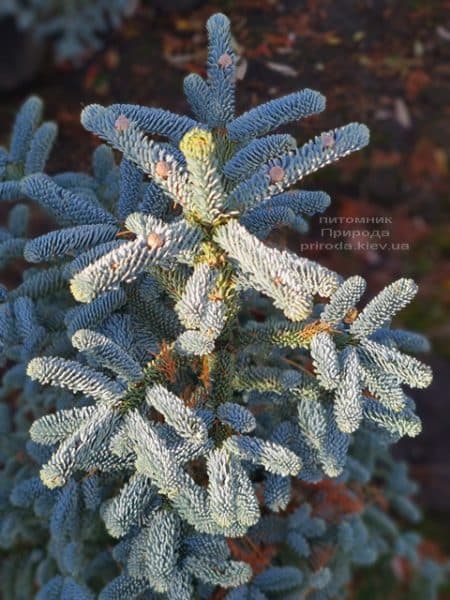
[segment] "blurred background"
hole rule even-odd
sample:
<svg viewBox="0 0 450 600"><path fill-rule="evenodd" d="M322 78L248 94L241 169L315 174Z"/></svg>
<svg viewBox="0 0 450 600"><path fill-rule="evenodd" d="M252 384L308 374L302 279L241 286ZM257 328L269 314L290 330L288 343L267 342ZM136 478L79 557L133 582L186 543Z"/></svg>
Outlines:
<svg viewBox="0 0 450 600"><path fill-rule="evenodd" d="M239 113L261 102L309 86L327 96L327 111L289 128L300 143L321 132L355 120L367 123L372 134L370 147L304 180L304 189L322 189L331 195L333 204L321 220L315 217L308 235L277 231L277 241L346 275L362 274L370 284L367 298L401 275L414 278L421 288L417 298L400 316L396 324L427 334L434 348L426 360L436 372L432 387L414 394L425 429L418 438L401 442L394 452L409 461L413 475L421 484L419 502L426 514L421 530L450 552L450 258L450 183L449 179L450 125L450 0L253 0L143 0L139 3L126 0L28 1L0 0L0 143L7 140L14 115L21 102L32 92L44 98L46 118L57 122L60 129L56 150L51 157L49 172L89 169L90 152L99 142L79 125L80 110L88 103L126 102L163 107L183 114L189 109L182 95L182 78L191 71L202 73L205 56L205 21L209 15L220 10L230 16L239 53L238 109ZM20 263L1 275L3 282L13 286L20 278ZM33 228L41 234L49 226L38 213ZM0 208L2 220L7 213Z"/></svg>

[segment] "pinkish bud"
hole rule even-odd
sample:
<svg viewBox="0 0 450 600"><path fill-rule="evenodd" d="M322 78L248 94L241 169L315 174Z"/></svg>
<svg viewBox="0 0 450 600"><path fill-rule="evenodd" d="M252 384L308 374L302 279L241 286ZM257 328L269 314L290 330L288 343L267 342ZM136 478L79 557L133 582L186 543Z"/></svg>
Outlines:
<svg viewBox="0 0 450 600"><path fill-rule="evenodd" d="M284 178L285 173L284 169L280 166L273 166L269 171L269 175L272 183L277 183L281 182Z"/></svg>
<svg viewBox="0 0 450 600"><path fill-rule="evenodd" d="M124 115L120 115L116 120L114 125L116 130L121 132L127 130L130 125L130 120Z"/></svg>
<svg viewBox="0 0 450 600"><path fill-rule="evenodd" d="M164 238L159 235L155 232L151 232L147 237L147 246L152 250L159 248L163 246L165 242Z"/></svg>
<svg viewBox="0 0 450 600"><path fill-rule="evenodd" d="M232 65L233 63L232 57L229 54L225 53L219 57L218 61L218 65L222 68L224 69Z"/></svg>
<svg viewBox="0 0 450 600"><path fill-rule="evenodd" d="M325 132L321 134L321 138L322 144L324 149L332 148L335 144L335 138L333 133L331 132Z"/></svg>
<svg viewBox="0 0 450 600"><path fill-rule="evenodd" d="M163 179L167 179L169 175L170 171L170 166L168 162L164 161L158 161L155 168L155 172L157 176Z"/></svg>

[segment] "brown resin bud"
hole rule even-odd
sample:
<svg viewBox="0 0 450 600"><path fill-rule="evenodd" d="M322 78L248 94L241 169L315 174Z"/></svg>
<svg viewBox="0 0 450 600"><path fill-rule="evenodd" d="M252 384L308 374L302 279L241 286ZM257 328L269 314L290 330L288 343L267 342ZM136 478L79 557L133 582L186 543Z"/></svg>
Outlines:
<svg viewBox="0 0 450 600"><path fill-rule="evenodd" d="M273 278L273 283L278 287L282 285L283 281L281 277L279 276L277 276Z"/></svg>
<svg viewBox="0 0 450 600"><path fill-rule="evenodd" d="M346 323L349 324L353 323L356 319L358 315L358 310L354 307L347 312L343 320L345 324Z"/></svg>

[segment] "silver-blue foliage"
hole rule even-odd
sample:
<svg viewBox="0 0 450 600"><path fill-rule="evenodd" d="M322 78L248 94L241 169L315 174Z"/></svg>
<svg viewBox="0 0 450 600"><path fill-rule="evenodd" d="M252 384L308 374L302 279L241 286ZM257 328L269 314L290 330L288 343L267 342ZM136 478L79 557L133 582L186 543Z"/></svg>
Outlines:
<svg viewBox="0 0 450 600"><path fill-rule="evenodd" d="M50 176L43 172L57 128L41 121L42 104L36 97L28 100L18 114L9 149L0 153L0 201L18 200L0 237L1 264L20 256L30 263L19 286L0 292L0 350L4 372L1 388L0 546L10 554L2 570L4 598L209 599L226 587L229 600L344 598L355 568L398 554L413 564L425 600L434 598L445 569L418 554L418 538L402 531L394 517L415 521L419 515L410 497L415 490L403 465L391 459L389 444L404 435L418 435L422 425L402 384L422 388L431 382L431 369L407 353L427 350L427 342L417 334L391 329L391 319L414 297L416 286L403 278L384 289L358 313L366 282L358 275L345 280L325 266L263 242L273 228L284 224L304 232L309 217L326 209L331 199L323 192L289 189L308 174L368 143L367 127L354 123L318 136L298 148L293 137L271 132L283 124L322 111L326 102L321 94L306 89L235 116L236 53L227 18L219 13L208 21L209 44L206 81L197 75L187 76L184 88L197 120L159 109L122 104L85 107L81 118L85 127L109 143L94 151L91 173L68 172ZM28 240L26 214L32 201L58 223L56 230ZM356 493L374 477L390 509ZM347 493L348 511L332 499L320 509L315 490ZM123 153L118 166L112 148ZM152 141L153 134L168 141Z"/></svg>
<svg viewBox="0 0 450 600"><path fill-rule="evenodd" d="M37 39L52 38L56 63L68 60L78 64L90 53L102 47L102 35L110 29L119 27L124 17L130 16L138 6L136 0L96 0L87 2L86 0L72 0L68 2L60 0L43 1L39 0L5 0L0 7L0 17L13 17L19 31L28 32ZM44 140L47 134L43 132L40 137Z"/></svg>

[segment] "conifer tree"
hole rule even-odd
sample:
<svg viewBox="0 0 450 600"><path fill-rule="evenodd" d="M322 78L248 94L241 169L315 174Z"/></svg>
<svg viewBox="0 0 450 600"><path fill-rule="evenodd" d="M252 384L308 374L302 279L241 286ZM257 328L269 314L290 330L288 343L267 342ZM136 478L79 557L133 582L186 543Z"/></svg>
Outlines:
<svg viewBox="0 0 450 600"><path fill-rule="evenodd" d="M208 20L209 45L206 78L189 74L183 85L195 117L180 116L164 110L124 104L86 106L81 117L84 127L106 142L94 151L91 174L68 172L50 176L42 172L56 132L53 123L40 124L42 104L32 97L18 113L10 148L0 154L0 199L18 200L1 235L0 256L3 263L20 255L29 263L17 288L1 288L0 341L5 372L2 379L1 512L0 545L8 555L2 571L5 598L214 600L224 591L228 600L344 598L356 568L399 555L411 565L412 585L419 599L433 599L446 569L422 554L419 536L401 528L395 516L414 523L420 516L410 497L416 491L403 464L390 457L389 444L420 432L421 422L403 385L424 389L431 382L431 369L411 354L429 349L423 336L391 328L391 319L415 297L416 285L405 277L391 284L358 310L366 283L359 275L345 279L315 262L274 246L266 239L273 228L283 224L304 232L308 219L329 206L327 193L294 188L305 176L369 143L367 127L355 122L317 136L298 147L293 137L275 132L284 125L324 110L325 98L309 88L266 103L235 116L236 55L227 17L218 13ZM54 230L34 238L27 235L24 216L33 201L58 223ZM122 153L116 165L113 149Z"/></svg>

